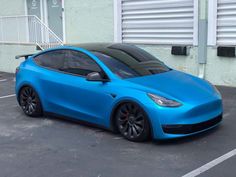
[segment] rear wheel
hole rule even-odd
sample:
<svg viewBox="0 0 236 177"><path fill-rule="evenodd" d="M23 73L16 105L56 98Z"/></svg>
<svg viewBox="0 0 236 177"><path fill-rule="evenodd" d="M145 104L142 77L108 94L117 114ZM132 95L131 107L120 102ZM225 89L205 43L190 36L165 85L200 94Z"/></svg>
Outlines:
<svg viewBox="0 0 236 177"><path fill-rule="evenodd" d="M116 124L121 134L127 139L133 141L139 142L147 140L150 134L150 126L146 115L142 108L138 105L134 103L128 102L130 103L125 103L121 105L118 109L116 113Z"/></svg>
<svg viewBox="0 0 236 177"><path fill-rule="evenodd" d="M23 111L27 116L36 117L41 116L42 114L42 108L40 100L38 95L35 90L31 87L27 86L27 87L22 88L20 92L19 99L20 105Z"/></svg>

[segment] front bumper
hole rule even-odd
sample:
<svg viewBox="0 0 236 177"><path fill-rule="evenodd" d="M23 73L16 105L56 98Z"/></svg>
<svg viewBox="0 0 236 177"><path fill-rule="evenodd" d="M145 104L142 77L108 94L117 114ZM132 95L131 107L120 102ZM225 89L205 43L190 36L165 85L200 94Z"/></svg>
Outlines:
<svg viewBox="0 0 236 177"><path fill-rule="evenodd" d="M222 121L222 114L214 118L207 121L195 124L188 124L166 125L162 125L163 132L169 134L190 134L202 131L210 128L218 124Z"/></svg>
<svg viewBox="0 0 236 177"><path fill-rule="evenodd" d="M152 127L152 132L154 139L170 139L183 137L188 136L202 132L212 128L216 126L221 122L222 118L223 109L222 102L221 98L213 98L212 100L208 99L201 103L184 104L183 106L175 108L161 107L157 106L157 104L153 104L149 103L145 108L151 123Z"/></svg>

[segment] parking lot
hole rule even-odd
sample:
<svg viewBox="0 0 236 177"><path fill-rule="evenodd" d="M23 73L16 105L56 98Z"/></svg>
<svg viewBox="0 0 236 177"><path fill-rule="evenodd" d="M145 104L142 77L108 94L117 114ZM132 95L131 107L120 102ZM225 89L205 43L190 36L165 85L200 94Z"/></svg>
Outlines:
<svg viewBox="0 0 236 177"><path fill-rule="evenodd" d="M198 174L203 177L236 177L236 158L235 154L236 144L236 88L224 87L219 87L220 92L222 93L224 106L224 118L222 124L218 127L210 131L194 136L182 139L167 141L151 141L143 143L135 143L127 141L118 135L104 130L53 117L29 118L24 115L17 103L14 93L14 75L0 72L0 172L0 176L5 177L39 177L44 176L57 177L72 176L81 177L141 177L145 176L150 177L178 177L186 175L193 176Z"/></svg>

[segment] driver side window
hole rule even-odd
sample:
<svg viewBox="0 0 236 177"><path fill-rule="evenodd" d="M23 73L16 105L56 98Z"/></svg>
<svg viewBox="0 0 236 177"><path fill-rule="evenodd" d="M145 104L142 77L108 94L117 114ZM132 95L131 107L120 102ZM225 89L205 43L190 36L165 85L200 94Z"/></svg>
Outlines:
<svg viewBox="0 0 236 177"><path fill-rule="evenodd" d="M90 57L83 53L71 50L67 50L65 54L65 58L63 67L63 71L74 74L77 74L83 76L87 76L89 73L94 72L101 72L101 70L97 63L90 58Z"/></svg>

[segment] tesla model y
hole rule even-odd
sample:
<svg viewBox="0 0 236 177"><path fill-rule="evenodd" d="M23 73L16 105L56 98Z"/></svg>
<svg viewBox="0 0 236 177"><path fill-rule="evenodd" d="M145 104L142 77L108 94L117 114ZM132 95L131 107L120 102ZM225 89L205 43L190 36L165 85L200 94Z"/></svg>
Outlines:
<svg viewBox="0 0 236 177"><path fill-rule="evenodd" d="M25 61L21 63L16 72L16 92L18 101L25 114L32 117L41 116L46 113L51 113L84 121L101 126L105 128L120 132L122 136L132 141L142 141L146 140L151 136L155 139L168 139L182 137L191 135L208 130L218 125L222 119L222 99L218 89L207 81L191 75L176 70L169 67L157 58L144 50L135 46L126 44L110 44L101 43L97 44L84 44L72 46L64 46L39 52L38 54L17 56L16 58L25 57Z"/></svg>

